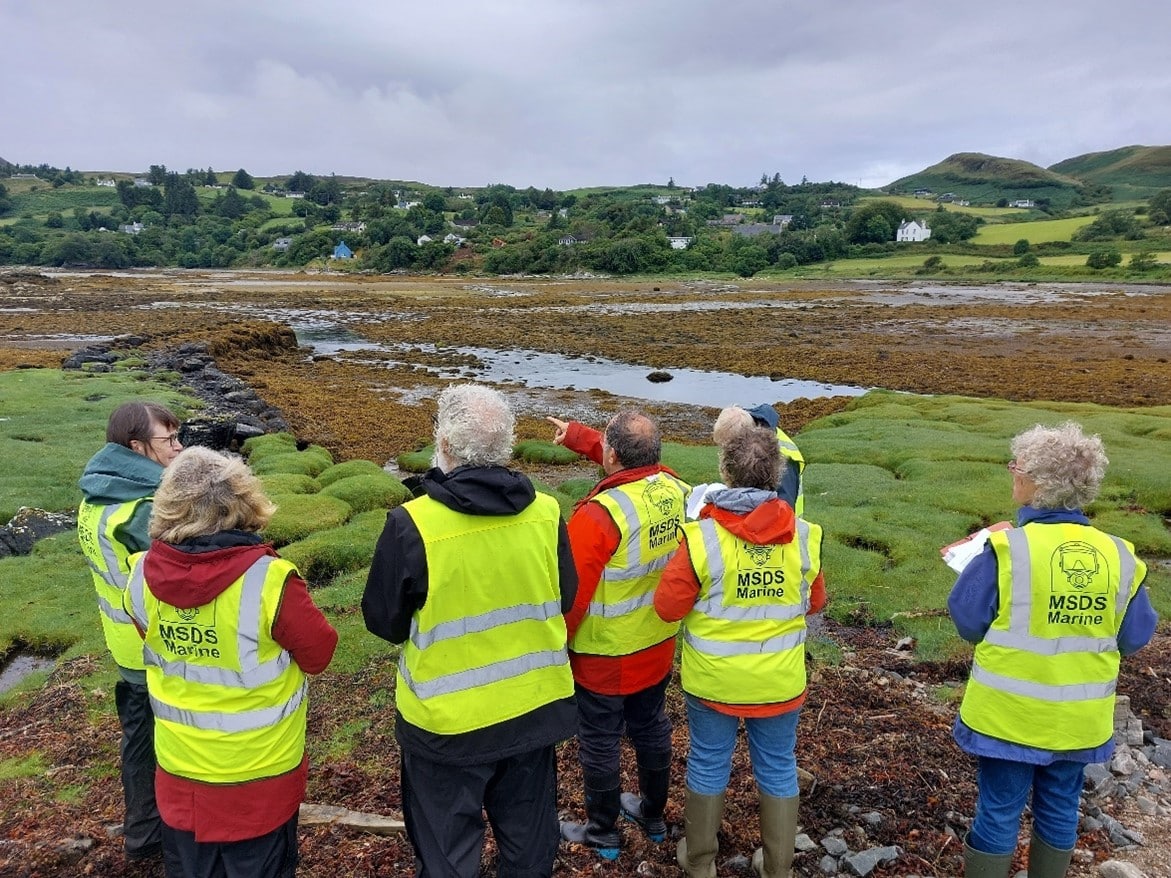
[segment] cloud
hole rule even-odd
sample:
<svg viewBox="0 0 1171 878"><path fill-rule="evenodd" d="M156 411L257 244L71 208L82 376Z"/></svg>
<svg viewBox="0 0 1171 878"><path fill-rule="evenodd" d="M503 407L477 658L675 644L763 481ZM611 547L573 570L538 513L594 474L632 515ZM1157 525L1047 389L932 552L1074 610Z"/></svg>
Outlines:
<svg viewBox="0 0 1171 878"><path fill-rule="evenodd" d="M134 0L92 0L63 15L49 4L8 4L0 9L0 28L9 38L0 62L0 110L6 122L0 153L11 160L99 170L145 170L146 166L244 168L259 177L305 171L471 186L496 182L558 188L655 182L748 184L763 174L878 185L935 163L958 151L977 151L1051 164L1076 154L1136 143L1171 144L1171 70L1162 61L1171 7L1138 0L1115 0L1108 12L1091 0L926 5L902 0L837 0L833 3L743 0L499 0L491 4L458 0L429 8L342 0L329 5L293 0L279 4L192 0L180 8Z"/></svg>

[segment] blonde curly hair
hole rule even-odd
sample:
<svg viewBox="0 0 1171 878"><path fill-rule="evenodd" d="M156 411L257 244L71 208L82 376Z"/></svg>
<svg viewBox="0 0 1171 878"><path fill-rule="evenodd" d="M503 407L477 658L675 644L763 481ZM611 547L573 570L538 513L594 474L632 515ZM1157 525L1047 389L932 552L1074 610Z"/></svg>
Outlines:
<svg viewBox="0 0 1171 878"><path fill-rule="evenodd" d="M259 480L242 460L197 446L184 450L165 471L155 495L149 530L151 538L173 544L226 530L261 531L269 522L277 508L265 494Z"/></svg>

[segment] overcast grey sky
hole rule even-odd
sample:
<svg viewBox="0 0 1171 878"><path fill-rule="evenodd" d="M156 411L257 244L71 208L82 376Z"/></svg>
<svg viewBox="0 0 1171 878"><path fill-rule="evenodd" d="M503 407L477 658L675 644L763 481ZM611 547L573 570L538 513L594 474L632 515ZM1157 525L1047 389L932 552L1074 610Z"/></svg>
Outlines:
<svg viewBox="0 0 1171 878"><path fill-rule="evenodd" d="M875 188L965 150L1023 159L1045 166L1076 155L1134 144L1171 145L1171 65L1167 64L1171 6L1166 0L618 0L454 0L417 4L391 0L191 0L181 3L137 0L0 0L0 158L93 171L144 171L151 164L279 175L299 170L469 187L499 183L544 188L655 183L748 185L776 172L787 182L836 180Z"/></svg>

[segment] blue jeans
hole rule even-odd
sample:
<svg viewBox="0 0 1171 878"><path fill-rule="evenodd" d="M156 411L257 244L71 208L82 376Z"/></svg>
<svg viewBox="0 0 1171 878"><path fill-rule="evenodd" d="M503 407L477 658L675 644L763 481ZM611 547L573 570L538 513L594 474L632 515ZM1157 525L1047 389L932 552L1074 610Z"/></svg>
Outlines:
<svg viewBox="0 0 1171 878"><path fill-rule="evenodd" d="M1069 850L1076 846L1079 800L1084 781L1084 763L1059 760L1049 765L1038 765L979 756L978 769L978 796L975 816L968 841L971 847L989 854L1011 853L1016 849L1022 813L1031 790L1034 833L1045 842L1058 850Z"/></svg>
<svg viewBox="0 0 1171 878"><path fill-rule="evenodd" d="M727 789L740 718L720 713L688 694L686 704L689 725L690 747L687 762L687 787L698 794L709 796L720 795ZM755 779L760 791L771 797L786 798L798 795L795 750L797 727L800 709L776 716L745 719L751 762Z"/></svg>

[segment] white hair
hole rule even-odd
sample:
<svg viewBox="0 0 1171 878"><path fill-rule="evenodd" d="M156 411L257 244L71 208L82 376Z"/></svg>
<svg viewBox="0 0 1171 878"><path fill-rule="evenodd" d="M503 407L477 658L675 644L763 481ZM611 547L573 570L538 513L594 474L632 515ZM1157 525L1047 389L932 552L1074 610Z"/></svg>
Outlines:
<svg viewBox="0 0 1171 878"><path fill-rule="evenodd" d="M505 466L511 458L514 439L515 418L504 396L496 389L474 384L452 385L442 391L438 399L438 413L435 434L436 462L445 472L464 465L479 466Z"/></svg>
<svg viewBox="0 0 1171 878"><path fill-rule="evenodd" d="M751 414L745 409L739 406L728 406L721 411L714 424L712 434L714 443L718 446L724 446L732 437L752 428L755 423Z"/></svg>
<svg viewBox="0 0 1171 878"><path fill-rule="evenodd" d="M1081 509L1096 497L1108 463L1103 444L1099 436L1084 434L1080 425L1071 421L1056 427L1046 427L1039 424L1012 439L1011 448L1018 470L1028 476L1037 487L1030 505L1040 508Z"/></svg>

